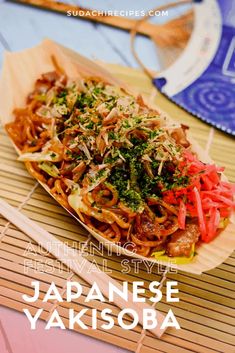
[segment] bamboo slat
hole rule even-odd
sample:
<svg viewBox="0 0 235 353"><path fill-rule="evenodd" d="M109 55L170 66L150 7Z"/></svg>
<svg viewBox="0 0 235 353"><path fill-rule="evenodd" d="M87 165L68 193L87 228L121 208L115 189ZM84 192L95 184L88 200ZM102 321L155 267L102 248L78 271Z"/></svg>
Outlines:
<svg viewBox="0 0 235 353"><path fill-rule="evenodd" d="M218 352L235 353L234 329L235 325L234 295L235 267L235 254L233 254L220 266L200 276L182 272L168 274L168 278L179 282L180 302L172 304L173 310L181 325L181 330L168 330L159 341L150 334L146 334L141 345L139 341L141 336L141 330L139 326L130 332L121 329L117 324L117 317L119 310L110 303L102 303L95 301L88 304L84 302L84 295L71 303L43 303L42 299L50 283L54 281L63 294L67 278L77 280L84 284L84 294L88 291L89 285L72 273L49 254L42 253L36 244L20 231L0 217L0 289L1 304L19 311L27 307L33 312L41 306L45 309L42 315L43 320L47 320L50 311L55 304L65 324L68 328L68 308L72 306L76 311L83 307L94 308L99 312L105 307L112 308L115 321L114 329L106 332L100 328L101 319L97 331L89 330L75 329L79 332L133 351L141 353L187 353L191 352L206 353L214 353ZM120 262L122 258L115 255L111 257L105 252L102 257L98 250L99 246L98 242L92 238L88 238L87 232L74 220L30 177L22 164L16 161L16 154L3 130L0 130L0 196L13 205L21 209L23 213L37 222L48 231L74 248L81 248L87 241L86 254L88 259L95 261L100 267L104 259L111 276L119 281L145 280L146 289L150 281L156 280L160 281L162 274L159 267L154 265L153 273L147 273L144 263L140 265L139 273L135 273L134 263L130 263L130 270L128 274L124 273ZM193 136L205 147L211 128L174 105L156 91L155 103L170 114L191 127ZM231 152L234 140L218 131L214 131L213 142L210 149L211 156L218 163L226 167L226 174L231 181L235 181L235 167L231 159ZM112 72L121 79L125 81L147 96L154 94L151 84L147 78L138 70L121 67L117 65L109 65ZM30 284L33 279L40 280L41 285L40 300L32 305L23 302L22 294L33 294ZM170 305L164 301L157 304L157 308L165 314L169 309ZM87 313L85 320L89 325L91 315ZM147 298L150 293L146 291Z"/></svg>

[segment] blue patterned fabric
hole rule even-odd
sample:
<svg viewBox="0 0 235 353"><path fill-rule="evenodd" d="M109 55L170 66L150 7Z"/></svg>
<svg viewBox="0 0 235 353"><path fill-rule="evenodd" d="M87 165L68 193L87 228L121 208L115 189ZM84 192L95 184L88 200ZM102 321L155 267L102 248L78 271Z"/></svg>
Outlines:
<svg viewBox="0 0 235 353"><path fill-rule="evenodd" d="M235 0L217 0L222 14L223 24L221 40L215 56L213 60L203 74L185 89L173 96L169 98L177 104L204 121L230 134L235 135ZM155 78L153 82L159 90L162 90L165 82L163 77L159 79Z"/></svg>

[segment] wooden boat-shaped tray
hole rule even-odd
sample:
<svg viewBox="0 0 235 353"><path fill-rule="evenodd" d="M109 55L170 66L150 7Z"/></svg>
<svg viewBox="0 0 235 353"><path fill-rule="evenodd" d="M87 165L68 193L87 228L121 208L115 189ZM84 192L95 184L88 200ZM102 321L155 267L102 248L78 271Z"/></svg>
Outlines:
<svg viewBox="0 0 235 353"><path fill-rule="evenodd" d="M15 107L23 107L25 104L25 100L29 93L33 88L35 82L43 73L54 70L53 62L51 58L54 56L59 65L63 68L68 77L75 79L83 77L94 76L99 77L111 84L118 85L135 95L137 95L132 88L128 87L117 79L102 67L71 50L59 45L51 40L44 40L41 44L36 47L19 52L13 53L5 52L3 67L0 84L0 95L1 99L0 110L0 116L3 126L14 119L12 112ZM100 242L107 246L112 244L112 251L119 254L144 259L152 262L159 263L184 271L197 274L207 271L221 264L232 252L235 248L235 225L232 216L228 225L214 240L207 244L203 243L198 246L197 253L191 262L186 264L181 264L161 262L154 258L147 258L124 249L118 245L110 242L84 224L79 218L67 210L70 214ZM197 143L189 135L189 138L194 150L202 162L211 162L210 158ZM41 183L42 186L52 195L47 185ZM18 153L20 152L15 146Z"/></svg>

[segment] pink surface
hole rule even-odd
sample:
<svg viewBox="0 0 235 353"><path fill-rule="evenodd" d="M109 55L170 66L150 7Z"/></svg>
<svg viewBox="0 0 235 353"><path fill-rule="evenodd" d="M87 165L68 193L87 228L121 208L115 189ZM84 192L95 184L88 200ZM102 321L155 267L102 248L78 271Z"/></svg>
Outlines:
<svg viewBox="0 0 235 353"><path fill-rule="evenodd" d="M127 353L130 351L123 350L118 348L75 332L53 328L47 331L44 328L45 325L43 321L37 321L37 329L34 331L30 330L28 320L23 314L1 306L0 311L0 353L78 353L92 353L96 352L109 353Z"/></svg>

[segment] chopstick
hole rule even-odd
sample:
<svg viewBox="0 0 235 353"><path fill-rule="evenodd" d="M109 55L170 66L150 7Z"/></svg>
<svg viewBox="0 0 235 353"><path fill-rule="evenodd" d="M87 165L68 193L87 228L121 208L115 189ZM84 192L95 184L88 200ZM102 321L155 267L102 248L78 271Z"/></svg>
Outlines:
<svg viewBox="0 0 235 353"><path fill-rule="evenodd" d="M102 293L105 297L109 297L109 283L112 283L113 285L121 290L123 288L120 284L105 273L100 271L97 266L90 262L73 249L62 242L20 212L0 198L0 214L9 221L26 234L37 243L58 259L75 273L91 285L96 282ZM121 309L129 308L135 310L139 318L139 322L143 327L143 308L149 309L152 307L145 303L138 303L133 302L131 293L129 291L128 296L129 299L128 304L123 298L114 298L114 303ZM158 323L157 327L149 330L152 333L159 338L164 333L164 329L160 329L162 323L164 319L164 315L157 311L157 319Z"/></svg>

